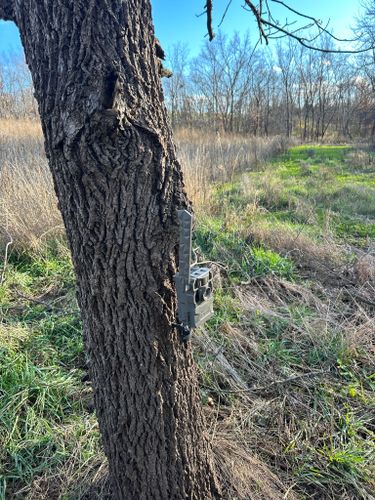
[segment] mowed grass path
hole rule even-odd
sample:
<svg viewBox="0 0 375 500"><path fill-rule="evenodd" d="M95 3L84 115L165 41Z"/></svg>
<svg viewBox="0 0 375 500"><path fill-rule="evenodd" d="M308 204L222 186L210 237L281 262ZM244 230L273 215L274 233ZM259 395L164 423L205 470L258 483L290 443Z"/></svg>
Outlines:
<svg viewBox="0 0 375 500"><path fill-rule="evenodd" d="M200 374L202 402L209 418L214 420L212 438L222 473L237 485L232 497L277 498L289 491L290 498L369 498L375 494L374 469L375 394L374 311L372 291L375 211L373 154L349 147L298 146L255 171L243 174L235 182L213 186L209 204L198 210L195 237L200 259L212 262L216 282L214 318L192 338ZM92 402L92 390L86 376L81 325L75 299L75 284L71 263L64 240L53 241L35 251L13 249L6 267L0 267L0 275L4 278L0 288L0 498L66 499L95 498L89 490L105 473L105 463Z"/></svg>

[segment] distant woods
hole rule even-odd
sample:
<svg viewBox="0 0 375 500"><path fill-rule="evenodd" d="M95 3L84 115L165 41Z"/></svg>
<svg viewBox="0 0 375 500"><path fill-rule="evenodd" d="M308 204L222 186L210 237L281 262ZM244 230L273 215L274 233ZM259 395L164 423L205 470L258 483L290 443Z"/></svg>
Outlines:
<svg viewBox="0 0 375 500"><path fill-rule="evenodd" d="M219 34L212 42L205 42L197 58L190 58L186 47L180 44L173 45L168 56L168 64L174 76L165 83L165 93L173 127L211 128L220 131L266 136L280 134L299 137L303 140L320 140L333 137L337 139L373 138L375 133L375 60L372 52L358 55L316 52L303 47L293 40L282 40L270 50L261 46L255 48L248 35L241 38L237 33L231 37ZM325 47L332 44L332 40L322 36L319 42Z"/></svg>
<svg viewBox="0 0 375 500"><path fill-rule="evenodd" d="M324 53L307 49L294 40L285 38L274 43L268 48L259 44L254 49L254 43L248 35L240 37L237 33L230 37L219 33L212 42L205 41L198 56L191 58L187 47L179 42L167 50L167 66L173 71L173 77L164 82L166 103L173 128L183 127L260 136L285 135L289 137L294 136L306 141L337 139L350 140L363 138L373 140L375 136L375 50L360 54ZM0 58L0 118L37 116L31 81L26 65L15 55ZM369 6L367 17L358 23L357 34L364 42L375 39L373 29L375 14ZM334 49L332 38L322 35L318 42L322 48Z"/></svg>
<svg viewBox="0 0 375 500"><path fill-rule="evenodd" d="M186 47L178 43L167 51L168 64L175 76L164 83L167 102L173 126L210 129L234 133L268 136L278 134L297 137L303 140L343 139L348 140L360 138L374 140L375 132L375 49L360 53L364 48L375 47L375 4L373 0L363 0L364 13L361 19L351 20L355 25L352 43L344 49L359 50L357 54L335 53L342 45L335 46L336 37L328 30L320 30L321 36L311 36L317 50L308 49L293 38L285 36L266 47L258 43L256 47L248 35L241 37L237 34L230 37L219 33L212 42L206 41L197 57L190 58ZM325 53L319 50L334 51Z"/></svg>

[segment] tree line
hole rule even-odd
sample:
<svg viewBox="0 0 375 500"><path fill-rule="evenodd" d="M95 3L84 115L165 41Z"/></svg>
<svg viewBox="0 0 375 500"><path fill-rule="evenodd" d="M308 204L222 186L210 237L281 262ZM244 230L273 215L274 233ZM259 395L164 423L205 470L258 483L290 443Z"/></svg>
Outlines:
<svg viewBox="0 0 375 500"><path fill-rule="evenodd" d="M190 58L187 46L180 43L175 44L169 51L169 64L174 76L164 82L165 96L173 127L209 128L218 132L243 133L263 136L282 134L299 137L303 140L322 140L332 137L336 139L373 138L375 133L375 68L373 51L362 54L330 53L309 50L292 39L281 40L270 49L263 46L255 46L248 33L242 37L237 33L231 36L219 33L213 41L204 43L197 57ZM322 35L319 41L321 48L335 50L332 38Z"/></svg>
<svg viewBox="0 0 375 500"><path fill-rule="evenodd" d="M262 46L255 46L248 33L241 37L237 32L231 36L221 33L211 42L205 41L197 57L190 58L187 45L178 42L170 48L167 63L173 73L173 77L163 80L166 102L173 128L183 127L212 129L213 131L267 136L278 135L295 136L303 140L322 140L331 138L347 140L360 138L373 140L375 135L375 53L371 51L363 54L328 53L310 50L291 39L279 41L272 49ZM15 54L3 55L0 60L0 118L36 118L38 113L33 91L31 76L23 59ZM322 36L319 42L322 48L334 49L333 42L329 37Z"/></svg>

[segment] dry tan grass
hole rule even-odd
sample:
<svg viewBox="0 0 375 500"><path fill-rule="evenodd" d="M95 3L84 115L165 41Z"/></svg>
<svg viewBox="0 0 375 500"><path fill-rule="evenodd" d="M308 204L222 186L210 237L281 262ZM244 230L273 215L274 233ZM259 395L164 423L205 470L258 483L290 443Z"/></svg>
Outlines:
<svg viewBox="0 0 375 500"><path fill-rule="evenodd" d="M6 165L1 172L0 187L0 236L3 241L12 241L16 245L23 247L26 245L36 249L44 240L63 235L64 233L62 222L53 191L51 180L46 169L36 166L30 171L30 177L19 175Z"/></svg>
<svg viewBox="0 0 375 500"><path fill-rule="evenodd" d="M4 139L19 139L24 140L31 137L38 140L40 139L42 134L40 122L35 120L21 119L0 119L0 138Z"/></svg>
<svg viewBox="0 0 375 500"><path fill-rule="evenodd" d="M30 247L35 249L46 240L63 234L62 222L58 209L52 181L44 151L41 130L39 122L28 120L0 120L0 243L5 244L12 243L14 247Z"/></svg>
<svg viewBox="0 0 375 500"><path fill-rule="evenodd" d="M27 171L23 173L8 164L2 166L0 177L0 238L3 243L12 242L16 247L23 248L28 247L36 249L47 240L64 234L64 231L60 214L58 210L50 175L45 164L29 165Z"/></svg>
<svg viewBox="0 0 375 500"><path fill-rule="evenodd" d="M257 280L235 290L242 314L241 322L236 326L223 324L214 337L204 330L193 339L202 357L200 364L203 378L209 385L202 385L211 405L216 407L215 444L218 466L222 476L232 487L232 498L305 498L300 487L310 483L317 498L332 499L372 498L371 482L364 484L351 482L351 471L338 483L334 472L330 472L330 459L325 455L323 443L328 440L332 449L342 446L341 437L337 430L337 422L346 414L350 418L347 409L350 403L351 411L370 426L373 418L370 387L357 383L365 366L370 370L375 352L375 325L372 306L362 304L353 297L350 302L343 294L342 288L316 288L271 277ZM356 359L348 380L339 376L346 367L338 368L340 356ZM266 361L263 353L274 344L274 355ZM353 393L348 403L347 392L351 386ZM351 287L352 294L361 288ZM374 470L369 461L368 470ZM308 477L302 473L305 466ZM289 475L294 469L294 479ZM369 455L372 448L369 441ZM277 325L283 325L281 331Z"/></svg>
<svg viewBox="0 0 375 500"><path fill-rule="evenodd" d="M255 222L249 228L248 233L251 239L259 243L264 244L281 254L292 258L298 265L298 266L311 274L311 272L319 273L320 277L326 277L333 274L337 275L338 268L343 268L345 264L345 254L342 248L338 245L333 240L327 239L318 242L301 231L285 227L277 227L277 225L269 225Z"/></svg>
<svg viewBox="0 0 375 500"><path fill-rule="evenodd" d="M351 165L352 169L357 169L361 171L365 171L369 170L369 171L373 169L374 160L373 156L370 151L365 149L362 144L362 146L354 151L349 153L346 158L346 162Z"/></svg>
<svg viewBox="0 0 375 500"><path fill-rule="evenodd" d="M64 497L64 491L69 490L72 495L68 498L76 498L81 500L84 498L91 500L95 499L99 500L110 499L108 479L108 467L106 457L102 451L89 460L85 460L85 467L82 467L83 457L79 444L70 457L59 471L58 475L51 473L39 476L25 487L15 492L15 497L27 500L56 500ZM96 421L93 425L91 432L97 432L98 425ZM63 430L68 434L75 430L67 428Z"/></svg>
<svg viewBox="0 0 375 500"><path fill-rule="evenodd" d="M0 243L5 244L12 240L14 246L24 247L29 246L36 248L48 238L63 234L62 221L58 209L52 181L44 151L40 123L35 121L3 119L0 123ZM189 195L196 206L203 206L208 204L213 183L227 181L240 171L253 169L286 147L285 139L280 137L270 138L244 138L240 136L222 136L208 132L204 133L190 130L179 130L176 134L178 154L183 168L186 187Z"/></svg>
<svg viewBox="0 0 375 500"><path fill-rule="evenodd" d="M261 459L257 458L253 451L249 452L239 435L235 440L233 434L233 430L229 417L225 413L221 415L222 420L218 427L214 436L213 445L216 467L222 483L224 491L224 498L232 499L281 500L287 498L291 500L298 498L292 493L287 496L288 490L281 480L271 470Z"/></svg>
<svg viewBox="0 0 375 500"><path fill-rule="evenodd" d="M208 204L213 184L232 181L237 174L244 171L250 171L256 169L265 162L277 154L286 150L290 142L283 137L278 136L269 138L263 137L245 137L238 135L224 135L216 134L210 131L201 131L185 129L180 129L175 133L178 155L183 168L186 187L189 195L195 205L199 207Z"/></svg>
<svg viewBox="0 0 375 500"><path fill-rule="evenodd" d="M361 284L365 284L368 282L375 282L375 256L368 254L364 254L358 258L353 267L353 271L356 277L357 281Z"/></svg>

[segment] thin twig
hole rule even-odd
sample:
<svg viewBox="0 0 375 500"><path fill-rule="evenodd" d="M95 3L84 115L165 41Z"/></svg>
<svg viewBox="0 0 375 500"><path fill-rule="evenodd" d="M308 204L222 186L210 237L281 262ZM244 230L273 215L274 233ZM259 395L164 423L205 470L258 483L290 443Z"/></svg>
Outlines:
<svg viewBox="0 0 375 500"><path fill-rule="evenodd" d="M6 232L9 238L9 240L6 245L5 248L4 259L3 263L3 267L1 276L0 281L0 285L2 285L5 280L5 274L8 261L8 254L10 246L13 244L13 239L9 232L7 230Z"/></svg>
<svg viewBox="0 0 375 500"><path fill-rule="evenodd" d="M228 2L221 19L218 25L219 28L222 24L226 16L230 6L233 0L229 0L229 2Z"/></svg>
<svg viewBox="0 0 375 500"><path fill-rule="evenodd" d="M257 17L258 27L260 22L260 24L271 27L291 38L294 39L303 46L309 49L324 53L341 53L352 54L363 53L373 49L373 47L369 47L361 49L352 50L334 49L328 49L320 48L310 44L304 37L298 36L292 32L265 19L259 16ZM246 4L251 3L245 0ZM264 32L262 28L261 33Z"/></svg>
<svg viewBox="0 0 375 500"><path fill-rule="evenodd" d="M245 0L246 5L249 7L256 19L258 26L259 31L261 38L265 40L266 44L268 44L268 38L263 28L264 22L262 19L261 14L258 10L250 0Z"/></svg>
<svg viewBox="0 0 375 500"><path fill-rule="evenodd" d="M59 310L64 309L57 306L54 306L46 302L39 299L36 299L32 297L27 296L23 294L16 289L15 292L19 297L24 299L30 302L36 303L36 304L45 306L47 309L52 310Z"/></svg>
<svg viewBox="0 0 375 500"><path fill-rule="evenodd" d="M308 19L312 21L321 31L326 33L332 38L337 41L342 42L353 42L358 41L359 37L355 39L343 39L336 37L333 33L328 30L327 29L330 22L330 20L328 20L325 27L322 26L321 21L311 16L305 14L301 12L294 9L281 0L271 0L272 2L280 4L288 10L292 12L300 17Z"/></svg>
<svg viewBox="0 0 375 500"><path fill-rule="evenodd" d="M245 389L231 390L218 389L216 388L203 385L202 387L209 390L224 393L233 394L238 393L257 392L268 391L274 387L279 385L292 384L297 381L301 379L306 378L321 376L331 373L329 370L324 370L326 371L310 372L298 376L290 377L290 378L274 382L262 387L254 387Z"/></svg>

